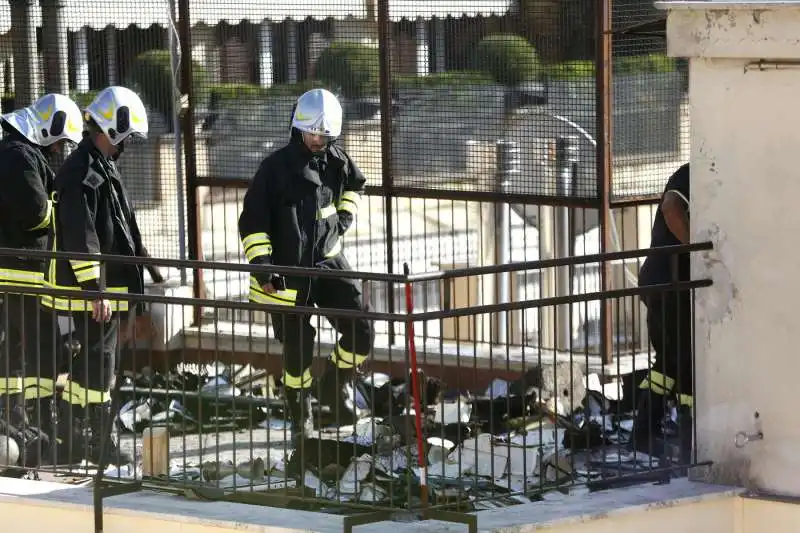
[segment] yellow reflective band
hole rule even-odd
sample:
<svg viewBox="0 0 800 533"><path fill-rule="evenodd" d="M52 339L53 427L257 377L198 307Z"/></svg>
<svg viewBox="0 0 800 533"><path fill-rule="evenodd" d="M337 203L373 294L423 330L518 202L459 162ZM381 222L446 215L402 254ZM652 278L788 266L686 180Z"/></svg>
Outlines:
<svg viewBox="0 0 800 533"><path fill-rule="evenodd" d="M336 214L338 209L332 204L320 209L317 215L318 220L323 220L327 218Z"/></svg>
<svg viewBox="0 0 800 533"><path fill-rule="evenodd" d="M11 269L0 269L0 286L41 286L44 282L44 274L40 272L36 272Z"/></svg>
<svg viewBox="0 0 800 533"><path fill-rule="evenodd" d="M261 232L250 234L242 238L242 243L245 254L249 262L261 256L268 256L272 254L272 248L271 241L267 233Z"/></svg>
<svg viewBox="0 0 800 533"><path fill-rule="evenodd" d="M353 191L345 191L342 195L337 209L344 211L352 213L353 215L357 214L360 205L361 199L361 195Z"/></svg>
<svg viewBox="0 0 800 533"><path fill-rule="evenodd" d="M354 353L344 350L338 343L331 355L331 360L338 368L345 369L353 368L362 364L366 360L368 356Z"/></svg>
<svg viewBox="0 0 800 533"><path fill-rule="evenodd" d="M24 400L44 398L48 398L54 394L55 386L55 382L51 379L35 377L15 377L13 378L0 378L0 395L13 395L22 394Z"/></svg>
<svg viewBox="0 0 800 533"><path fill-rule="evenodd" d="M110 402L110 392L95 390L85 388L74 381L66 381L62 395L65 401L73 405L84 407L91 404L103 404Z"/></svg>
<svg viewBox="0 0 800 533"><path fill-rule="evenodd" d="M675 384L675 380L664 375L654 370L650 370L649 375L640 383L639 388L642 389L649 389L660 394L664 394L670 392L673 388Z"/></svg>
<svg viewBox="0 0 800 533"><path fill-rule="evenodd" d="M284 371L283 380L285 388L298 389L306 389L312 386L312 377L310 368L305 370L302 376L293 376Z"/></svg>
<svg viewBox="0 0 800 533"><path fill-rule="evenodd" d="M337 256L342 250L341 238L337 238L337 239L329 251L324 254L324 258L328 259Z"/></svg>
<svg viewBox="0 0 800 533"><path fill-rule="evenodd" d="M250 293L249 297L252 302L270 305L294 306L296 304L297 290L289 289L278 291L274 293L266 293L254 277L250 277Z"/></svg>
<svg viewBox="0 0 800 533"><path fill-rule="evenodd" d="M66 297L49 295L41 295L41 304L52 309L70 312L88 312L92 310L92 301L87 301L84 299L75 299ZM128 301L124 300L109 300L112 312L123 312L128 311L129 307ZM105 289L104 292L117 293L128 293L127 287L111 287ZM79 290L78 288L61 286L45 282L45 286L61 290Z"/></svg>
<svg viewBox="0 0 800 533"><path fill-rule="evenodd" d="M37 225L29 229L28 231L34 231L38 230L43 229L49 225L51 221L53 208L53 204L51 200L47 200L46 210L44 216L41 222Z"/></svg>
<svg viewBox="0 0 800 533"><path fill-rule="evenodd" d="M100 261L87 261L69 260L70 263L78 283L83 283L100 278Z"/></svg>
<svg viewBox="0 0 800 533"><path fill-rule="evenodd" d="M686 407L691 408L693 407L693 396L691 395L683 394L679 394L678 397L679 404Z"/></svg>

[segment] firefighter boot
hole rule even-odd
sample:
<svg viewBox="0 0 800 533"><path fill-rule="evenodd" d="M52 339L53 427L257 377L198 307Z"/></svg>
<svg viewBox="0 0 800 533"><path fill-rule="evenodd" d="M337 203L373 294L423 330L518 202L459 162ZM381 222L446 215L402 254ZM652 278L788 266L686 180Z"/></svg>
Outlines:
<svg viewBox="0 0 800 533"><path fill-rule="evenodd" d="M289 437L292 446L296 448L298 444L304 437L306 433L306 429L310 416L310 408L307 390L288 388L285 391L285 398L287 410L290 421L290 433Z"/></svg>
<svg viewBox="0 0 800 533"><path fill-rule="evenodd" d="M60 447L69 457L71 462L85 460L96 465L100 463L101 449L105 455L105 461L107 465L123 465L132 463L132 457L119 448L117 434L109 404L90 404L84 408L63 403L59 423ZM108 430L111 424L111 430L110 435Z"/></svg>
<svg viewBox="0 0 800 533"><path fill-rule="evenodd" d="M663 427L667 406L667 398L650 390L640 390L636 416L634 422L629 446L631 450L658 458L663 455L664 445L664 438Z"/></svg>
<svg viewBox="0 0 800 533"><path fill-rule="evenodd" d="M330 422L336 426L352 425L357 421L358 407L354 405L348 405L346 390L347 386L354 391L353 398L357 397L356 389L358 385L355 380L356 368L342 369L338 367L329 360L324 373L320 379L319 388L314 390L320 395L318 399L321 407L326 407L330 409L331 418Z"/></svg>
<svg viewBox="0 0 800 533"><path fill-rule="evenodd" d="M19 450L19 466L30 468L37 468L46 464L53 464L51 444L52 422L50 399L37 399L23 400L15 396L5 396L0 399L0 417L3 421L4 431L10 438L14 440Z"/></svg>

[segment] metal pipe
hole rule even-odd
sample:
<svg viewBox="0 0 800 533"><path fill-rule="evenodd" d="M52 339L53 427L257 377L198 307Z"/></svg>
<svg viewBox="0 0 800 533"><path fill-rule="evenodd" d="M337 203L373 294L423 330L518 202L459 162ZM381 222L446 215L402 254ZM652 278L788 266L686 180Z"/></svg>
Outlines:
<svg viewBox="0 0 800 533"><path fill-rule="evenodd" d="M192 60L181 61L181 114L183 121L183 133L186 180L186 201L188 254L190 259L197 260L203 256L200 235L202 230L198 209L197 186L196 143L194 125L194 102L192 86ZM190 0L178 0L179 20L179 36L181 50L191 50ZM196 298L201 298L204 292L202 274L202 270L196 267L193 271L193 293ZM202 311L200 306L194 308L194 323L200 323Z"/></svg>
<svg viewBox="0 0 800 533"><path fill-rule="evenodd" d="M520 151L516 142L500 140L496 141L496 187L499 193L505 192L511 182L520 172ZM510 203L499 202L495 205L494 214L495 248L495 264L500 265L509 264L511 260L510 247ZM503 304L511 301L511 274L507 272L501 272L495 275L495 304ZM496 333L495 342L502 345L508 343L508 333L507 314L502 312L496 315L495 328Z"/></svg>
<svg viewBox="0 0 800 533"><path fill-rule="evenodd" d="M185 179L183 174L181 121L179 112L180 106L180 75L178 71L181 60L181 51L175 23L176 9L175 0L169 0L170 20L170 26L168 32L171 64L173 121L176 176L178 223L178 244L179 256L181 260L186 259ZM180 283L184 286L187 282L187 273L185 268L180 268Z"/></svg>
<svg viewBox="0 0 800 533"><path fill-rule="evenodd" d="M612 68L612 0L600 0L598 8L595 27L596 33L596 110L597 142L596 169L599 204L599 221L601 237L600 248L601 255L612 248L611 190L612 156L611 150L612 120L612 100L611 96ZM613 359L612 350L612 320L611 301L606 299L601 302L600 311L601 336L600 341L600 354L606 364L611 363ZM601 292L607 292L611 287L611 266L607 260L602 260L600 274Z"/></svg>
<svg viewBox="0 0 800 533"><path fill-rule="evenodd" d="M392 193L394 186L392 163L392 95L390 50L391 34L392 29L389 14L389 0L377 0L377 16L379 47L380 105L382 182L384 198L385 236L387 264L387 274L393 274L395 258L394 251L394 218L393 201L394 197ZM394 283L388 287L387 301L389 313L394 312L395 308L395 298ZM390 322L388 326L389 345L393 345L395 341L394 323Z"/></svg>
<svg viewBox="0 0 800 533"><path fill-rule="evenodd" d="M574 187L573 168L578 159L577 137L573 136L559 136L556 141L556 165L557 169L556 184L556 189L558 197L570 197ZM555 258L564 258L572 256L571 210L568 206L554 207L554 240ZM561 351L569 350L571 337L571 305L562 305L556 311L556 349ZM572 292L572 270L568 264L556 268L556 296L566 296Z"/></svg>

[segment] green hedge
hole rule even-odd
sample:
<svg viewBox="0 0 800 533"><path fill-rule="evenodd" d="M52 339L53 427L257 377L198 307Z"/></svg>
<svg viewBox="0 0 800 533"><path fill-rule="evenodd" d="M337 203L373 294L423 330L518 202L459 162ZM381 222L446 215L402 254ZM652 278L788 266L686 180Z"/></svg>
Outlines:
<svg viewBox="0 0 800 533"><path fill-rule="evenodd" d="M316 64L316 77L326 86L333 91L339 93L348 98L359 98L377 94L379 85L379 53L377 48L347 41L336 41L323 50Z"/></svg>
<svg viewBox="0 0 800 533"><path fill-rule="evenodd" d="M493 80L490 75L484 72L471 70L465 70L461 71L450 71L442 73L431 74L427 76L395 76L392 81L393 85L401 90L406 89L418 89L472 85L485 85L492 84Z"/></svg>
<svg viewBox="0 0 800 533"><path fill-rule="evenodd" d="M494 34L486 37L478 44L476 52L476 61L478 69L488 74L498 83L508 86L513 86L537 78L540 73L540 63L534 47L525 38L511 34Z"/></svg>
<svg viewBox="0 0 800 533"><path fill-rule="evenodd" d="M647 55L618 57L612 60L612 70L615 75L623 75L649 73L665 73L677 71L677 60L663 55L655 54ZM590 77L595 75L595 66L593 61L569 61L546 66L545 71L551 79L564 80Z"/></svg>
<svg viewBox="0 0 800 533"><path fill-rule="evenodd" d="M171 117L173 112L174 92L171 68L171 59L169 50L154 49L142 53L136 57L128 74L126 84L139 93L145 104L167 117ZM192 72L193 78L193 93L196 104L204 105L208 96L208 73L199 63L193 62Z"/></svg>
<svg viewBox="0 0 800 533"><path fill-rule="evenodd" d="M254 99L273 97L298 97L305 92L313 88L323 87L322 83L316 80L309 80L294 84L284 84L267 87L251 84L235 84L233 83L212 85L208 88L212 102L223 103L230 101Z"/></svg>

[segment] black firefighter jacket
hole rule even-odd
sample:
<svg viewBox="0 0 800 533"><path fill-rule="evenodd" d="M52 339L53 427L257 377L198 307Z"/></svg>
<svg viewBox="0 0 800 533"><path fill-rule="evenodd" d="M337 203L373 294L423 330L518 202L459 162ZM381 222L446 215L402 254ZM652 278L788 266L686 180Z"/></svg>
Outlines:
<svg viewBox="0 0 800 533"><path fill-rule="evenodd" d="M301 142L295 140L265 158L253 179L243 201L243 209L239 219L239 232L245 254L250 264L314 267L332 263L342 250L341 238L353 222L367 180L345 151L333 143L322 157L314 157ZM250 301L277 305L293 305L296 292L289 290L270 295L264 292L261 287L269 281L269 276L260 275L250 277Z"/></svg>
<svg viewBox="0 0 800 533"><path fill-rule="evenodd" d="M52 213L52 204L50 200L54 177L46 159L40 148L30 143L14 131L8 135L0 144L0 166L3 176L0 188L0 247L43 251L47 249L47 239ZM0 285L4 288L10 286L42 286L45 260L19 256L0 256Z"/></svg>
<svg viewBox="0 0 800 533"><path fill-rule="evenodd" d="M90 138L85 138L61 166L55 179L54 230L51 235L51 246L57 251L130 256L146 256L139 229L125 189L115 164L99 152ZM46 274L47 281L61 289L99 290L100 261L72 260L59 259L51 261ZM143 292L143 272L141 266L109 261L105 263L106 291L138 293ZM90 311L92 303L80 298L70 299L58 296L43 298L43 304L64 311ZM128 311L127 301L111 299L112 311Z"/></svg>

